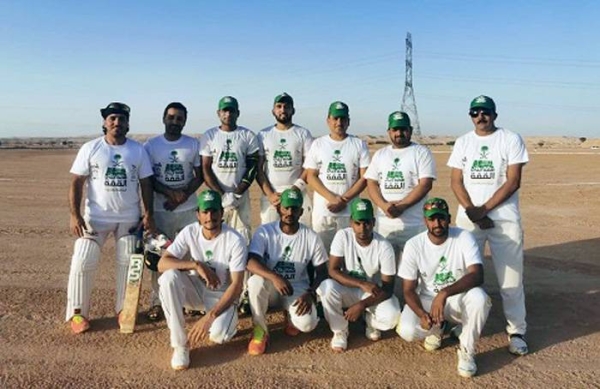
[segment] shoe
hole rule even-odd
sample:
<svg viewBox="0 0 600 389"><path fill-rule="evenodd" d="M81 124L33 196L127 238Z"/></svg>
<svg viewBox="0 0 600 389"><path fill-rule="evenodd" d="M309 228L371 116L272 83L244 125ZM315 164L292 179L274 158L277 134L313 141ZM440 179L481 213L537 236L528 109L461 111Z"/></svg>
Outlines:
<svg viewBox="0 0 600 389"><path fill-rule="evenodd" d="M450 336L456 339L460 339L459 338L462 333L462 328L463 330L462 324L458 324L450 329Z"/></svg>
<svg viewBox="0 0 600 389"><path fill-rule="evenodd" d="M342 352L346 350L347 346L348 331L346 328L346 330L334 332L333 339L332 337L331 344L331 348L336 352Z"/></svg>
<svg viewBox="0 0 600 389"><path fill-rule="evenodd" d="M284 331L284 332L287 336L294 337L300 334L301 331L293 325L290 319L288 318L286 321L286 325Z"/></svg>
<svg viewBox="0 0 600 389"><path fill-rule="evenodd" d="M367 325L366 327L365 334L368 339L372 341L376 341L380 340L381 336L381 332L378 330L374 328Z"/></svg>
<svg viewBox="0 0 600 389"><path fill-rule="evenodd" d="M83 316L79 314L76 314L71 318L70 323L71 328L73 333L75 334L79 334L89 330L90 326L90 324L88 320Z"/></svg>
<svg viewBox="0 0 600 389"><path fill-rule="evenodd" d="M189 347L175 347L171 361L171 365L172 369L177 371L184 370L188 368L190 363L189 351Z"/></svg>
<svg viewBox="0 0 600 389"><path fill-rule="evenodd" d="M460 347L457 351L458 363L457 368L458 374L462 377L469 378L475 375L477 370L477 366L474 359L474 356Z"/></svg>
<svg viewBox="0 0 600 389"><path fill-rule="evenodd" d="M434 334L427 336L424 340L423 347L424 345L425 350L430 351L434 351L440 348L442 343L442 339L441 335L439 335Z"/></svg>
<svg viewBox="0 0 600 389"><path fill-rule="evenodd" d="M261 355L265 353L269 340L269 336L263 328L257 325L253 329L253 336L248 346L248 353L254 356Z"/></svg>
<svg viewBox="0 0 600 389"><path fill-rule="evenodd" d="M509 352L514 355L521 356L528 354L528 346L523 335L519 334L513 334L509 336Z"/></svg>
<svg viewBox="0 0 600 389"><path fill-rule="evenodd" d="M152 322L156 322L162 320L163 316L164 318L162 307L159 305L155 305L148 310L147 315L147 319Z"/></svg>

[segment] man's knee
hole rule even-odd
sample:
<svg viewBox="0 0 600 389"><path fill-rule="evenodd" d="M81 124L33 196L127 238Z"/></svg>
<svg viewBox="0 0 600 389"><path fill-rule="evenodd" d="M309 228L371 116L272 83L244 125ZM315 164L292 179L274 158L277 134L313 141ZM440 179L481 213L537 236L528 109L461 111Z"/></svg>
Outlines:
<svg viewBox="0 0 600 389"><path fill-rule="evenodd" d="M321 283L317 289L317 293L323 300L331 295L335 288L336 282L331 279L327 279L322 282Z"/></svg>
<svg viewBox="0 0 600 389"><path fill-rule="evenodd" d="M408 342L412 342L418 340L419 338L416 329L416 327L412 325L409 325L409 323L403 323L400 319L400 323L398 324L397 331L398 335L404 340Z"/></svg>
<svg viewBox="0 0 600 389"><path fill-rule="evenodd" d="M161 274L158 279L158 283L160 288L164 288L177 283L181 275L181 271L174 269L170 269Z"/></svg>
<svg viewBox="0 0 600 389"><path fill-rule="evenodd" d="M87 271L96 269L101 255L100 247L97 242L91 239L83 238L78 238L74 245L74 251L72 259L71 270Z"/></svg>
<svg viewBox="0 0 600 389"><path fill-rule="evenodd" d="M474 309L484 311L488 311L491 307L491 300L485 291L480 287L476 287L471 289L466 293L464 298L466 303Z"/></svg>
<svg viewBox="0 0 600 389"><path fill-rule="evenodd" d="M266 279L258 275L253 275L247 279L247 289L249 294L257 294L263 289L266 287Z"/></svg>

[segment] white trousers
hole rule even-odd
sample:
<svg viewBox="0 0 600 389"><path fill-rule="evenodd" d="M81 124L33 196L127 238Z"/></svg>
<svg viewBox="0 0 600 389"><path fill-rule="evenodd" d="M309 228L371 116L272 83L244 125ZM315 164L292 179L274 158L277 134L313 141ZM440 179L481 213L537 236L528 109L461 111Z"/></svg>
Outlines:
<svg viewBox="0 0 600 389"><path fill-rule="evenodd" d="M397 265L399 265L402 252L407 241L416 235L426 230L426 226L402 226L399 220L386 217L379 216L376 220L375 230L390 242L393 246Z"/></svg>
<svg viewBox="0 0 600 389"><path fill-rule="evenodd" d="M312 222L313 229L319 236L323 242L327 253L329 253L331 244L336 233L339 230L350 226L350 216L324 216L313 213Z"/></svg>
<svg viewBox="0 0 600 389"><path fill-rule="evenodd" d="M327 279L321 283L317 290L317 294L320 296L323 307L325 317L329 324L331 331L336 332L348 329L348 321L344 318L343 309L348 307L370 296L359 288L353 288L344 286L332 279ZM376 305L366 308L365 319L368 325L378 330L384 331L392 329L396 327L400 316L400 307L397 297L393 296Z"/></svg>
<svg viewBox="0 0 600 389"><path fill-rule="evenodd" d="M503 308L507 323L506 330L508 334L518 334L525 335L527 327L526 322L525 296L523 282L523 231L519 222L494 221L494 228L482 230L471 222L467 217L458 217L456 222L458 226L471 231L475 237L482 254L484 253L485 243L488 242L503 304Z"/></svg>
<svg viewBox="0 0 600 389"><path fill-rule="evenodd" d="M184 347L187 343L187 338L183 308L191 310L204 310L208 311L214 307L223 295L223 291L213 291L207 288L202 280L196 275L190 275L186 272L172 269L162 274L159 279L159 293L167 324L170 331L170 342L172 347ZM221 344L230 340L237 332L238 317L235 303L220 314L214 321L209 331L209 338L212 342Z"/></svg>
<svg viewBox="0 0 600 389"><path fill-rule="evenodd" d="M112 234L115 240L116 252L116 285L115 308L116 314L121 311L125 295L125 291L129 261L129 255L134 252L134 247L130 247L133 240L120 239L135 233L134 229L138 226L138 222L120 223L105 223L88 220L84 237L77 239L71 261L67 291L66 322L77 312L89 319L90 301L91 294L94 285L95 275L101 255L100 251L108 238ZM85 240L94 242L98 247L91 247L81 242Z"/></svg>
<svg viewBox="0 0 600 389"><path fill-rule="evenodd" d="M278 293L272 282L258 275L252 275L248 280L248 295L252 313L253 323L261 327L268 333L268 328L266 320L266 316L268 308L283 307L288 313L291 323L300 331L306 333L315 329L319 321L315 305L313 304L311 312L301 316L296 314L296 307L292 305L308 288L308 284L302 287L294 287L294 293L290 296L283 296Z"/></svg>
<svg viewBox="0 0 600 389"><path fill-rule="evenodd" d="M162 211L158 211L154 213L154 218L157 229L168 237L169 239L174 240L176 235L187 225L198 222L196 210L192 209L187 211L178 212ZM150 306L152 307L160 304L158 279L160 274L154 271L151 271L151 285Z"/></svg>
<svg viewBox="0 0 600 389"><path fill-rule="evenodd" d="M251 226L251 215L249 191L246 190L239 201L239 206L236 208L229 207L224 210L223 221L228 225L240 233L245 239L248 245L252 235Z"/></svg>
<svg viewBox="0 0 600 389"><path fill-rule="evenodd" d="M469 354L474 354L476 344L479 339L491 308L491 300L482 288L476 287L464 293L452 296L447 299L444 309L444 315L445 319L462 324L462 332L459 339L461 345ZM405 305L401 315L398 334L405 340L410 342L424 338L432 334L440 334L440 330L439 326L432 327L430 330L425 330L421 327L419 318L408 305ZM433 298L426 296L420 296L420 298L423 309L429 312L432 304Z"/></svg>
<svg viewBox="0 0 600 389"><path fill-rule="evenodd" d="M261 224L266 224L272 222L279 221L280 218L275 207L271 204L269 200L263 195L260 200L261 210L260 216L261 218ZM312 223L312 201L308 195L305 191L303 194L303 207L304 211L299 221L306 226L311 227Z"/></svg>

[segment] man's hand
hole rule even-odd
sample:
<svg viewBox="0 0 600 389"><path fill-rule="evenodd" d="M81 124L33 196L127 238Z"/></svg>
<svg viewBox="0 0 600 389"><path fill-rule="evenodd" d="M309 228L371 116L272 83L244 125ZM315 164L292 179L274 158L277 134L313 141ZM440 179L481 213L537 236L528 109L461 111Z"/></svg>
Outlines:
<svg viewBox="0 0 600 389"><path fill-rule="evenodd" d="M420 326L425 330L430 330L433 324L433 321L430 315L429 314L425 312L420 318Z"/></svg>
<svg viewBox="0 0 600 389"><path fill-rule="evenodd" d="M483 218L487 215L487 211L485 207L486 206L475 206L469 208L465 210L467 215L472 222L474 222L478 221Z"/></svg>
<svg viewBox="0 0 600 389"><path fill-rule="evenodd" d="M377 297L381 294L384 293L382 289L377 285L373 283L367 281L363 281L360 286L361 290L366 293L372 295L373 297Z"/></svg>
<svg viewBox="0 0 600 389"><path fill-rule="evenodd" d="M335 213L342 211L346 208L347 202L342 196L335 196L335 199L327 204L327 208L330 212Z"/></svg>
<svg viewBox="0 0 600 389"><path fill-rule="evenodd" d="M144 230L151 234L158 234L155 224L154 220L152 216L148 214L144 214L144 215L141 222L141 227L143 226Z"/></svg>
<svg viewBox="0 0 600 389"><path fill-rule="evenodd" d="M192 347L199 345L201 341L208 337L210 328L216 318L209 312L195 323L189 333L188 338L189 342Z"/></svg>
<svg viewBox="0 0 600 389"><path fill-rule="evenodd" d="M363 313L365 309L365 307L362 301L362 300L354 304L347 309L344 314L345 319L349 321L350 322L354 322L361 318Z"/></svg>
<svg viewBox="0 0 600 389"><path fill-rule="evenodd" d="M171 211L175 210L177 207L187 201L188 195L182 190L169 190L167 193L167 200L163 204L166 210Z"/></svg>
<svg viewBox="0 0 600 389"><path fill-rule="evenodd" d="M282 277L278 275L275 279L275 280L272 281L274 286L278 293L284 296L289 296L293 294L293 288L289 281Z"/></svg>
<svg viewBox="0 0 600 389"><path fill-rule="evenodd" d="M434 324L441 325L444 320L444 311L445 305L447 298L447 293L442 289L435 297L432 303L429 315Z"/></svg>
<svg viewBox="0 0 600 389"><path fill-rule="evenodd" d="M296 313L299 317L300 316L311 313L312 309L313 300L312 295L308 292L306 292L297 299L296 299L292 305L296 307Z"/></svg>
<svg viewBox="0 0 600 389"><path fill-rule="evenodd" d="M281 193L277 192L274 192L268 196L268 199L271 205L272 205L275 207L280 204L280 201Z"/></svg>
<svg viewBox="0 0 600 389"><path fill-rule="evenodd" d="M475 224L481 229L483 230L493 228L494 226L494 222L487 216L486 216L481 219L473 223Z"/></svg>
<svg viewBox="0 0 600 389"><path fill-rule="evenodd" d="M208 288L210 289L214 289L218 288L221 283L220 279L218 277L213 270L209 267L199 262L196 262L196 269L200 277L205 281Z"/></svg>
<svg viewBox="0 0 600 389"><path fill-rule="evenodd" d="M239 199L235 196L233 192L226 192L222 197L222 204L223 208L237 208L239 205Z"/></svg>
<svg viewBox="0 0 600 389"><path fill-rule="evenodd" d="M81 216L82 215L71 215L70 220L70 231L75 235L78 237L83 237L85 232L86 228L85 222Z"/></svg>

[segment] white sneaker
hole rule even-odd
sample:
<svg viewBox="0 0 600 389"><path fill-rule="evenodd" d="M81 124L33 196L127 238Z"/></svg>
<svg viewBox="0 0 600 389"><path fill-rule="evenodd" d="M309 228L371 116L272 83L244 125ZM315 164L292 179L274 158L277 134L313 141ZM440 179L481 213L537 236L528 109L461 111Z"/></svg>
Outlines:
<svg viewBox="0 0 600 389"><path fill-rule="evenodd" d="M188 368L190 363L189 351L189 347L175 347L171 361L171 368L177 371L184 370Z"/></svg>
<svg viewBox="0 0 600 389"><path fill-rule="evenodd" d="M346 330L334 332L333 339L332 337L331 343L331 347L334 351L338 352L342 352L346 350L347 346L348 331L346 328Z"/></svg>
<svg viewBox="0 0 600 389"><path fill-rule="evenodd" d="M380 340L381 336L381 332L378 330L374 328L367 325L366 327L365 334L368 339L372 341L376 341Z"/></svg>
<svg viewBox="0 0 600 389"><path fill-rule="evenodd" d="M528 346L523 336L519 334L513 334L509 336L509 352L514 355L521 356L528 354Z"/></svg>
<svg viewBox="0 0 600 389"><path fill-rule="evenodd" d="M474 355L470 354L461 348L457 349L458 364L457 367L458 374L462 377L469 378L475 375L477 370L477 366L474 359Z"/></svg>
<svg viewBox="0 0 600 389"><path fill-rule="evenodd" d="M441 335L433 334L428 336L424 339L423 347L424 345L425 350L430 351L434 351L440 348L442 343L442 339Z"/></svg>

